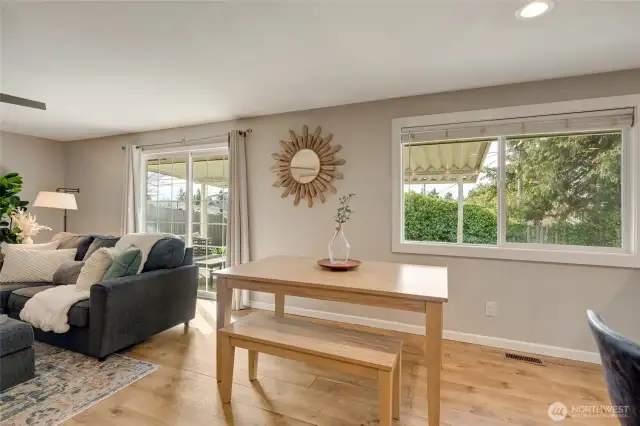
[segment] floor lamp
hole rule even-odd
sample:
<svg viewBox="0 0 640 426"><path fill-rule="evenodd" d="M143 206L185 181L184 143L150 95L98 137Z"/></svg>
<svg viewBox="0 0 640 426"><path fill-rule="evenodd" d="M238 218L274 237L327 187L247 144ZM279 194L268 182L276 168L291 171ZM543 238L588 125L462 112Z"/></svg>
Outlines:
<svg viewBox="0 0 640 426"><path fill-rule="evenodd" d="M79 188L57 188L55 192L43 191L39 192L33 204L34 207L39 207L64 209L63 231L67 232L67 210L77 210L77 206L76 199L74 194L79 193Z"/></svg>

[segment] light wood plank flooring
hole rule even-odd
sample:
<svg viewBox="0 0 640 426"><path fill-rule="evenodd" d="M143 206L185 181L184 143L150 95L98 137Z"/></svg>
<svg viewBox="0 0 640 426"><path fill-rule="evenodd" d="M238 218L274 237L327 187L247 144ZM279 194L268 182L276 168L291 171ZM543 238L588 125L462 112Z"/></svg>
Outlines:
<svg viewBox="0 0 640 426"><path fill-rule="evenodd" d="M252 384L247 378L247 351L237 348L232 403L225 406L220 403L215 372L215 302L199 300L197 316L186 333L182 326L166 331L124 353L130 356L162 365L160 369L65 422L65 426L89 425L93 426L228 425L247 426L378 425L376 383L372 380L318 369L298 363L261 354L257 382ZM610 418L569 418L562 422L554 422L546 415L549 404L558 400L568 406L609 404L602 374L597 366L545 358L546 366L538 366L505 359L503 353L496 349L445 340L444 346L441 425L454 426L616 425L618 420ZM401 419L393 424L407 426L426 425L426 369L420 364L423 338L383 330L367 329L374 332L403 336L405 343L403 358Z"/></svg>

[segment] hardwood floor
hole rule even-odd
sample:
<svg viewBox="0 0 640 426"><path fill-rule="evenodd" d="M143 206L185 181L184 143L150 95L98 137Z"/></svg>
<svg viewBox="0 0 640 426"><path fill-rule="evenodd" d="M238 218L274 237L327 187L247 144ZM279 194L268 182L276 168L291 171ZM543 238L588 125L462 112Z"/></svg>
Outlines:
<svg viewBox="0 0 640 426"><path fill-rule="evenodd" d="M377 387L374 380L314 368L306 365L261 354L258 372L258 381L253 383L248 380L248 356L246 350L237 349L231 405L220 404L215 371L215 302L199 300L197 315L187 332L180 326L160 334L126 352L129 356L162 365L160 369L65 422L65 426L146 425L228 425L245 426L378 425ZM457 426L618 425L616 418L599 418L570 417L561 422L553 422L547 414L549 404L558 401L570 406L609 404L602 373L596 365L546 358L544 367L505 359L503 352L497 349L449 341L444 342L441 425ZM381 330L367 329L376 332L401 336L406 340L403 355L401 419L393 425L415 426L427 424L426 368L420 364L423 338L416 336Z"/></svg>

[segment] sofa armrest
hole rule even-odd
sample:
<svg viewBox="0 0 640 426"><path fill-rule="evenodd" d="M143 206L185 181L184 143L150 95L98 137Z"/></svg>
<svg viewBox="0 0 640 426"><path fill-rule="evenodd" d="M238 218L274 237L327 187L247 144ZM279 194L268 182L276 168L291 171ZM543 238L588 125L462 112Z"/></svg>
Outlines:
<svg viewBox="0 0 640 426"><path fill-rule="evenodd" d="M158 270L131 276L108 280L92 286L90 293L90 317L91 351L101 357L147 339L157 333L194 318L196 305L198 278L198 266L189 265L172 269Z"/></svg>

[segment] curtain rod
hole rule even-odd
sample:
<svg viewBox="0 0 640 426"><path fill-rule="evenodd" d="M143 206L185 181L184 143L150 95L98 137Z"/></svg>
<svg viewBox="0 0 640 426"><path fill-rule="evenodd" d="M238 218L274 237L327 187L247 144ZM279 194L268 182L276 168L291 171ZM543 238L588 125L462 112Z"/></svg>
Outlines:
<svg viewBox="0 0 640 426"><path fill-rule="evenodd" d="M187 139L183 138L182 140L178 141L167 142L161 143L142 145L134 145L136 149L143 149L149 147L170 145L179 144L186 144L199 141L216 138L216 137L227 136L229 135L229 132L225 133L200 138L192 139ZM252 132L252 128L247 129L238 131L239 134L245 137ZM123 145L121 148L123 150L127 147Z"/></svg>

